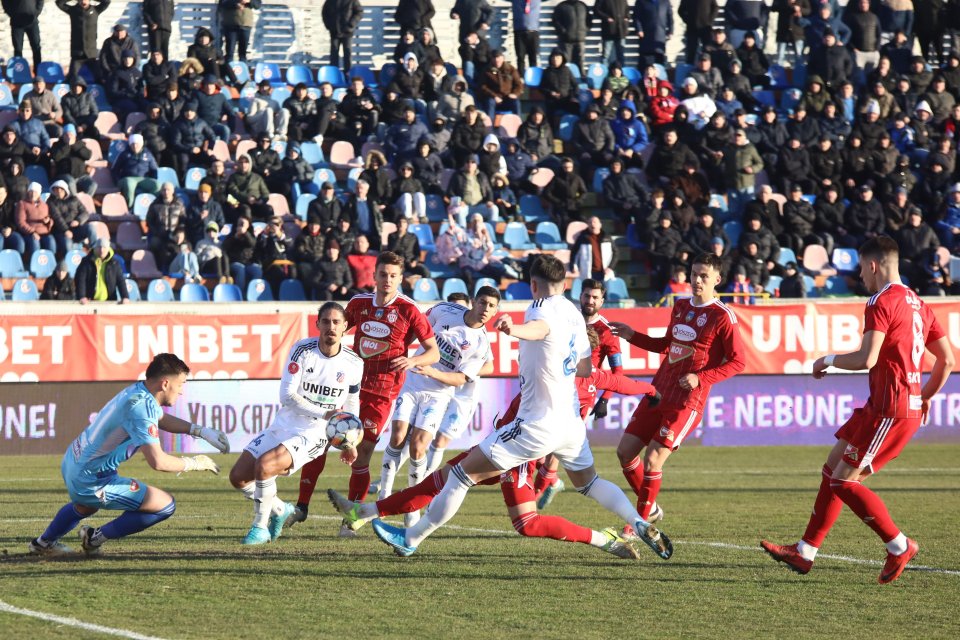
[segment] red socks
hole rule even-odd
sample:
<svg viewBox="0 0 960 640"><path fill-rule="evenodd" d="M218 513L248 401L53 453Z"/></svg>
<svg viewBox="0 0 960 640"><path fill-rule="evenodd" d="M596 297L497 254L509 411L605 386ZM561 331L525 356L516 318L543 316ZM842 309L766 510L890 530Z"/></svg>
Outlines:
<svg viewBox="0 0 960 640"><path fill-rule="evenodd" d="M834 493L866 524L878 534L884 543L891 541L901 532L893 522L885 505L880 497L858 481L840 481L834 480L831 484Z"/></svg>
<svg viewBox="0 0 960 640"><path fill-rule="evenodd" d="M538 472L537 476L534 483L534 493L538 496L548 487L556 483L558 478L556 470L550 470L545 467L541 467Z"/></svg>
<svg viewBox="0 0 960 640"><path fill-rule="evenodd" d="M641 458L637 455L633 460L622 466L622 472L628 483L633 490L635 494L639 496L641 490L643 478L643 467Z"/></svg>
<svg viewBox="0 0 960 640"><path fill-rule="evenodd" d="M822 480L806 530L802 537L803 541L812 546L819 548L841 512L843 507L843 502L835 493L831 486L832 469L825 464L822 470Z"/></svg>
<svg viewBox="0 0 960 640"><path fill-rule="evenodd" d="M649 517L651 509L655 502L661 486L662 472L644 472L642 482L638 496L637 509L641 517L645 520Z"/></svg>
<svg viewBox="0 0 960 640"><path fill-rule="evenodd" d="M541 515L535 512L527 512L512 521L515 529L520 535L528 537L542 537L563 541L578 542L588 544L592 541L592 530L575 524L561 517Z"/></svg>
<svg viewBox="0 0 960 640"><path fill-rule="evenodd" d="M388 497L375 503L381 517L411 512L427 507L435 496L439 494L445 484L441 471L438 470L416 485L392 494Z"/></svg>
<svg viewBox="0 0 960 640"><path fill-rule="evenodd" d="M366 497L369 491L371 479L369 467L353 467L348 486L348 497L351 501L358 502L362 502Z"/></svg>
<svg viewBox="0 0 960 640"><path fill-rule="evenodd" d="M324 469L327 455L326 452L319 457L308 463L301 469L301 473L299 485L299 491L298 504L309 505L312 496L316 487L316 481Z"/></svg>

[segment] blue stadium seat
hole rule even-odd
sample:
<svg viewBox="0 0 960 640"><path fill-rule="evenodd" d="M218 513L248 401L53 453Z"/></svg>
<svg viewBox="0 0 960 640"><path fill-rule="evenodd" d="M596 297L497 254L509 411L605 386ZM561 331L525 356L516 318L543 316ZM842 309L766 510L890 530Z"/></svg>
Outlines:
<svg viewBox="0 0 960 640"><path fill-rule="evenodd" d="M388 87L398 71L398 65L395 63L386 63L380 68L378 86L381 87Z"/></svg>
<svg viewBox="0 0 960 640"><path fill-rule="evenodd" d="M537 224L534 237L535 242L540 249L546 251L567 249L567 245L563 240L560 235L559 229L555 223L550 221L545 221Z"/></svg>
<svg viewBox="0 0 960 640"><path fill-rule="evenodd" d="M659 63L653 63L657 73L657 78L660 80L668 80L668 76L667 71L664 65ZM641 70L637 70L636 80L627 73L627 69L633 70L633 68L624 68L624 75L630 79L631 83L638 86L637 83L641 78Z"/></svg>
<svg viewBox="0 0 960 640"><path fill-rule="evenodd" d="M605 281L606 289L605 299L612 302L618 302L630 298L626 283L622 278L615 277Z"/></svg>
<svg viewBox="0 0 960 640"><path fill-rule="evenodd" d="M11 83L19 85L32 82L33 79L31 75L30 66L29 62L24 57L12 57L7 61L6 72L6 77Z"/></svg>
<svg viewBox="0 0 960 640"><path fill-rule="evenodd" d="M782 276L770 276L764 290L772 296L775 296L777 291L779 288L782 281Z"/></svg>
<svg viewBox="0 0 960 640"><path fill-rule="evenodd" d="M838 248L833 251L831 262L840 273L851 273L856 271L859 264L859 258L857 250L850 248Z"/></svg>
<svg viewBox="0 0 960 640"><path fill-rule="evenodd" d="M790 86L787 77L786 71L783 66L776 64L771 64L767 72L767 74L771 80L770 88L777 89L783 89Z"/></svg>
<svg viewBox="0 0 960 640"><path fill-rule="evenodd" d="M425 224L414 224L409 226L409 232L417 236L421 250L430 252L435 250L435 242L431 225L423 223Z"/></svg>
<svg viewBox="0 0 960 640"><path fill-rule="evenodd" d="M355 167L349 170L347 178L347 190L352 193L356 190L357 183L364 169L361 167ZM429 199L429 195L426 197ZM429 200L428 204L429 207Z"/></svg>
<svg viewBox="0 0 960 640"><path fill-rule="evenodd" d="M730 220L723 224L723 230L727 235L734 246L738 245L739 239L743 229L741 221L735 220Z"/></svg>
<svg viewBox="0 0 960 640"><path fill-rule="evenodd" d="M203 285L196 283L185 283L180 290L180 302L209 302L210 298L208 290Z"/></svg>
<svg viewBox="0 0 960 640"><path fill-rule="evenodd" d="M524 83L527 87L538 88L542 80L543 69L538 67L528 67L524 74Z"/></svg>
<svg viewBox="0 0 960 640"><path fill-rule="evenodd" d="M447 214L446 208L442 196L435 194L428 194L426 197L426 212L428 221L433 222L441 222L446 220Z"/></svg>
<svg viewBox="0 0 960 640"><path fill-rule="evenodd" d="M15 302L22 302L35 301L39 299L39 292L34 281L28 278L23 278L16 281L11 292L11 300Z"/></svg>
<svg viewBox="0 0 960 640"><path fill-rule="evenodd" d="M802 93L800 89L794 88L783 90L781 98L780 112L786 114L793 112L799 103L802 97Z"/></svg>
<svg viewBox="0 0 960 640"><path fill-rule="evenodd" d="M135 196L134 202L133 213L141 220L145 220L150 206L156 198L155 194L146 193L142 193Z"/></svg>
<svg viewBox="0 0 960 640"><path fill-rule="evenodd" d="M776 107L776 99L773 91L765 90L753 91L753 96L760 105Z"/></svg>
<svg viewBox="0 0 960 640"><path fill-rule="evenodd" d="M608 74L608 70L607 65L601 63L592 63L587 70L587 80L589 88L593 90L600 90ZM579 77L579 68L571 63L567 64L572 67L571 71L576 68L578 70L574 73L575 77Z"/></svg>
<svg viewBox="0 0 960 640"><path fill-rule="evenodd" d="M305 301L307 298L303 285L300 280L292 278L287 278L280 282L279 301Z"/></svg>
<svg viewBox="0 0 960 640"><path fill-rule="evenodd" d="M54 253L48 250L41 249L34 252L30 261L30 274L37 278L48 278L54 273L57 263Z"/></svg>
<svg viewBox="0 0 960 640"><path fill-rule="evenodd" d="M243 300L241 289L237 285L230 283L220 283L214 288L213 295L213 302L242 302Z"/></svg>
<svg viewBox="0 0 960 640"><path fill-rule="evenodd" d="M7 278L23 278L29 276L29 273L25 270L21 254L17 251L13 249L5 249L0 252L0 277Z"/></svg>
<svg viewBox="0 0 960 640"><path fill-rule="evenodd" d="M87 92L92 96L100 111L112 111L113 108L108 99L104 87L91 81L89 81Z"/></svg>
<svg viewBox="0 0 960 640"><path fill-rule="evenodd" d="M37 68L36 75L43 78L50 87L64 82L66 78L62 67L58 62L50 61L41 61Z"/></svg>
<svg viewBox="0 0 960 640"><path fill-rule="evenodd" d="M453 277L451 278L447 278L444 282L441 294L441 299L446 300L452 293L462 293L469 296L469 291L464 281L460 278Z"/></svg>
<svg viewBox="0 0 960 640"><path fill-rule="evenodd" d="M603 194L603 183L610 176L610 171L608 168L602 167L595 170L592 185L593 191L599 194Z"/></svg>
<svg viewBox="0 0 960 640"><path fill-rule="evenodd" d="M807 296L810 298L820 298L820 290L816 288L815 282L812 276L804 275L803 278L807 292Z"/></svg>
<svg viewBox="0 0 960 640"><path fill-rule="evenodd" d="M126 278L123 286L126 286L129 299L133 302L138 302L142 300L141 294L138 283L134 279Z"/></svg>
<svg viewBox="0 0 960 640"><path fill-rule="evenodd" d="M526 222L533 223L538 223L551 220L551 218L544 209L539 196L532 194L521 196L518 206Z"/></svg>
<svg viewBox="0 0 960 640"><path fill-rule="evenodd" d="M687 63L677 63L675 70L675 78L673 84L674 87L680 88L683 82L690 74L695 67L691 64Z"/></svg>
<svg viewBox="0 0 960 640"><path fill-rule="evenodd" d="M570 299L576 302L579 302L579 299L582 292L582 287L583 279L579 278L572 279L570 290Z"/></svg>
<svg viewBox="0 0 960 640"><path fill-rule="evenodd" d="M108 155L107 157L109 165L113 165L119 156L128 146L127 140L116 139L111 141L108 150Z"/></svg>
<svg viewBox="0 0 960 640"><path fill-rule="evenodd" d="M347 86L347 82L342 71L339 67L331 65L323 65L318 69L317 80L318 85L328 81L335 88L343 88Z"/></svg>
<svg viewBox="0 0 960 640"><path fill-rule="evenodd" d="M245 86L251 79L249 67L246 62L238 61L232 61L230 66L237 79L238 83Z"/></svg>
<svg viewBox="0 0 960 640"><path fill-rule="evenodd" d="M278 64L274 63L258 62L255 69L254 80L258 85L263 80L267 80L273 85L278 85L285 84Z"/></svg>
<svg viewBox="0 0 960 640"><path fill-rule="evenodd" d="M573 136L574 126L580 118L576 115L568 114L562 117L558 129L558 137L565 142L571 141Z"/></svg>
<svg viewBox="0 0 960 640"><path fill-rule="evenodd" d="M642 79L642 71L634 67L624 67L622 70L624 75L632 85L639 86ZM663 65L659 65L664 74L662 79L667 80L666 71Z"/></svg>
<svg viewBox="0 0 960 640"><path fill-rule="evenodd" d="M636 223L631 223L627 225L626 234L626 240L628 245L633 249L644 249L646 246L644 242L640 239L638 227Z"/></svg>
<svg viewBox="0 0 960 640"><path fill-rule="evenodd" d="M305 65L299 64L295 64L288 67L286 74L286 84L293 86L302 83L308 86L316 86L310 68Z"/></svg>
<svg viewBox="0 0 960 640"><path fill-rule="evenodd" d="M72 249L66 253L65 259L70 276L74 277L77 269L80 263L83 259L85 255L80 249Z"/></svg>
<svg viewBox="0 0 960 640"><path fill-rule="evenodd" d="M433 302L441 299L439 290L436 281L432 278L420 278L413 287L413 300L420 302Z"/></svg>
<svg viewBox="0 0 960 640"><path fill-rule="evenodd" d="M147 290L147 300L151 302L172 302L175 300L173 291L168 282L162 278L153 279L148 285Z"/></svg>
<svg viewBox="0 0 960 640"><path fill-rule="evenodd" d="M725 197L721 194L712 194L707 207L712 210L715 217L720 217L728 211L728 205Z"/></svg>
<svg viewBox="0 0 960 640"><path fill-rule="evenodd" d="M825 285L825 294L832 296L840 296L853 295L849 288L845 276L832 276L827 279Z"/></svg>
<svg viewBox="0 0 960 640"><path fill-rule="evenodd" d="M0 107L9 106L13 106L14 104L12 93L9 87L5 84L0 83Z"/></svg>
<svg viewBox="0 0 960 640"><path fill-rule="evenodd" d="M575 79L579 82L583 78L579 67L572 62L568 62L567 65ZM599 64L598 62L593 64Z"/></svg>
<svg viewBox="0 0 960 640"><path fill-rule="evenodd" d="M295 213L301 220L306 221L307 217L307 213L310 203L317 198L317 195L306 193L299 196L296 201Z"/></svg>
<svg viewBox="0 0 960 640"><path fill-rule="evenodd" d="M315 168L317 168L325 162L324 155L320 146L316 142L308 141L300 144L301 155L305 161Z"/></svg>
<svg viewBox="0 0 960 640"><path fill-rule="evenodd" d="M248 283L246 295L247 301L274 301L272 290L269 284L264 279L256 278L258 279L253 279Z"/></svg>
<svg viewBox="0 0 960 640"><path fill-rule="evenodd" d="M28 93L33 90L33 82L23 83L19 88L18 93L17 103L22 103Z"/></svg>
<svg viewBox="0 0 960 640"><path fill-rule="evenodd" d="M499 289L497 283L494 279L487 277L479 278L475 281L473 294L476 296L476 292L482 287L489 286L495 289Z"/></svg>
<svg viewBox="0 0 960 640"><path fill-rule="evenodd" d="M181 186L176 172L173 168L160 166L157 171L157 182L161 184L165 182L171 182L175 188L179 188Z"/></svg>
<svg viewBox="0 0 960 640"><path fill-rule="evenodd" d="M203 178L208 174L205 168L197 167L191 167L187 169L185 177L185 187L187 191L193 192L197 191Z"/></svg>
<svg viewBox="0 0 960 640"><path fill-rule="evenodd" d="M504 243L510 250L531 250L536 248L535 244L530 242L529 233L524 223L516 222L507 223L503 238Z"/></svg>
<svg viewBox="0 0 960 640"><path fill-rule="evenodd" d="M532 292L529 284L525 282L515 282L508 285L503 296L505 300L532 300L533 298Z"/></svg>
<svg viewBox="0 0 960 640"><path fill-rule="evenodd" d="M49 178L47 172L43 166L39 165L27 165L23 173L30 182L36 182L41 185L43 193L49 192Z"/></svg>
<svg viewBox="0 0 960 640"><path fill-rule="evenodd" d="M353 65L347 74L348 78L359 77L363 79L365 86L369 88L378 86L375 73L368 65Z"/></svg>
<svg viewBox="0 0 960 640"><path fill-rule="evenodd" d="M776 262L781 266L785 266L788 262L792 262L797 263L797 258L795 253L793 250L786 247L781 247L781 250Z"/></svg>
<svg viewBox="0 0 960 640"><path fill-rule="evenodd" d="M334 172L327 168L320 168L315 171L313 179L313 183L320 187L324 182L329 182L335 185L337 181Z"/></svg>

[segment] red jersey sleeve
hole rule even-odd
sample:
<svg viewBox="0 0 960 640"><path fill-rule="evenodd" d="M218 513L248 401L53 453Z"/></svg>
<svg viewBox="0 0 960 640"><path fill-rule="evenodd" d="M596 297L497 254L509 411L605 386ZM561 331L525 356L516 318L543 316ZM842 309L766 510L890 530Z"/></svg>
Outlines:
<svg viewBox="0 0 960 640"><path fill-rule="evenodd" d="M596 370L593 374L593 382L597 390L609 391L615 393L623 395L654 395L656 391L652 384L646 382L634 380L622 374L616 374L602 370Z"/></svg>
<svg viewBox="0 0 960 640"><path fill-rule="evenodd" d="M696 373L701 383L712 385L718 382L729 378L743 371L745 367L743 348L738 325L728 318L718 326L718 336L721 340L723 346L724 356L724 361L715 366L707 368Z"/></svg>
<svg viewBox="0 0 960 640"><path fill-rule="evenodd" d="M925 309L927 317L926 322L928 328L928 334L926 340L926 344L930 344L947 335L929 306L925 306Z"/></svg>
<svg viewBox="0 0 960 640"><path fill-rule="evenodd" d="M357 319L358 309L359 305L355 297L349 301L345 310L345 314L348 325L348 329L357 326L358 322Z"/></svg>
<svg viewBox="0 0 960 640"><path fill-rule="evenodd" d="M873 304L868 304L865 310L865 314L864 333L871 331L877 331L887 333L890 326L890 319L888 311L884 302L888 299L888 296L879 296Z"/></svg>
<svg viewBox="0 0 960 640"><path fill-rule="evenodd" d="M669 336L665 336L657 338L638 332L634 332L633 336L627 341L632 345L636 346L647 351L657 353L665 353L669 347L671 340Z"/></svg>

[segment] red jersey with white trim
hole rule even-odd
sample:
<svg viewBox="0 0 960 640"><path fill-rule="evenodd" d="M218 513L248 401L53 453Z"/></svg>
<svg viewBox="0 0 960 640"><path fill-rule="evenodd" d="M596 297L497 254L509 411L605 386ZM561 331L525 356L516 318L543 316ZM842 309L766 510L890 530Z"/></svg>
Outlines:
<svg viewBox="0 0 960 640"><path fill-rule="evenodd" d="M616 374L622 372L622 356L619 338L614 335L607 319L601 315L597 315L596 319L587 323L587 328L592 328L597 332L599 339L599 346L592 351L592 364L594 370L598 370L605 358L611 371ZM604 391L600 397L606 397L608 392Z"/></svg>
<svg viewBox="0 0 960 640"><path fill-rule="evenodd" d="M416 339L422 342L434 337L433 329L413 300L399 293L382 306L375 305L375 293L355 295L346 306L346 317L350 326L356 328L353 351L361 357L364 363L361 387L365 392L395 398L404 382L405 372L390 371L390 363L394 358L406 355L410 344Z"/></svg>
<svg viewBox="0 0 960 640"><path fill-rule="evenodd" d="M885 334L877 362L869 372L869 384L870 396L866 404L878 416L888 418L921 418L921 384L923 361L927 344L937 341L945 334L930 308L909 288L901 284L890 283L868 300L865 310L864 332L879 331Z"/></svg>
<svg viewBox="0 0 960 640"><path fill-rule="evenodd" d="M698 307L689 299L678 299L674 306L666 336L658 339L636 332L629 343L649 351L665 354L666 358L651 382L662 395L661 405L688 408L701 413L712 385L741 372L745 366L738 322L734 312L716 298ZM681 389L678 379L689 373L696 373L700 384L693 390Z"/></svg>

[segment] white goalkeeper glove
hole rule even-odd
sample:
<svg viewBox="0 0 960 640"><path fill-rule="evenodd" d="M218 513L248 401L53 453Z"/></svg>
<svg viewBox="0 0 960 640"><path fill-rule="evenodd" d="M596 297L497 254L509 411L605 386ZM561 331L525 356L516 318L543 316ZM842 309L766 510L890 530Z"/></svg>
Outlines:
<svg viewBox="0 0 960 640"><path fill-rule="evenodd" d="M226 434L220 431L195 424L191 424L189 434L195 438L199 437L207 442L223 454L229 452L230 445Z"/></svg>
<svg viewBox="0 0 960 640"><path fill-rule="evenodd" d="M184 472L199 471L209 471L218 476L220 470L219 466L209 457L205 455L198 455L196 456L180 458L184 463Z"/></svg>

